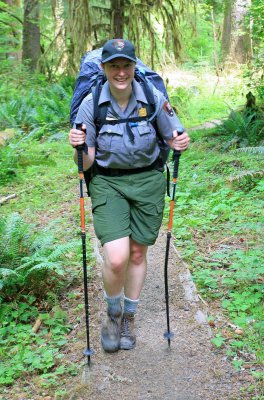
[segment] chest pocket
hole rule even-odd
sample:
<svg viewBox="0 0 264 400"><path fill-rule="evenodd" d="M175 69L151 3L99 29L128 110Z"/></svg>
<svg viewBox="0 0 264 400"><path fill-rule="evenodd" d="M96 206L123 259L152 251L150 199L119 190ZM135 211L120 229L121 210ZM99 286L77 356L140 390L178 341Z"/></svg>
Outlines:
<svg viewBox="0 0 264 400"><path fill-rule="evenodd" d="M142 124L139 124L137 128L139 135L139 144L140 148L145 149L151 150L155 148L157 140L156 139L156 133L154 128L151 123L146 123Z"/></svg>
<svg viewBox="0 0 264 400"><path fill-rule="evenodd" d="M123 142L123 131L122 127L118 124L116 125L107 124L103 125L99 132L97 139L98 149L110 152L116 152L122 149L124 145Z"/></svg>

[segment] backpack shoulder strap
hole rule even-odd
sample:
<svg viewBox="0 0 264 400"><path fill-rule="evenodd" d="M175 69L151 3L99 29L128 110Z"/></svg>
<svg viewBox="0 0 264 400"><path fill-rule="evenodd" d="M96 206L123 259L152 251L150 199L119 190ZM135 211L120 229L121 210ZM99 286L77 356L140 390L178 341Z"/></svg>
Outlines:
<svg viewBox="0 0 264 400"><path fill-rule="evenodd" d="M155 111L155 100L153 91L153 87L151 83L147 80L146 76L137 68L136 67L135 73L135 77L136 81L140 84L143 90L147 100L147 111L148 115L152 115Z"/></svg>
<svg viewBox="0 0 264 400"><path fill-rule="evenodd" d="M96 136L98 136L99 132L99 131L105 120L107 115L108 104L107 103L103 103L103 104L99 106L99 100L103 84L103 77L99 77L99 78L95 86L92 87L93 104L94 108L94 121L96 128Z"/></svg>
<svg viewBox="0 0 264 400"><path fill-rule="evenodd" d="M99 100L102 88L103 82L103 76L99 76L96 85L92 87L93 102L94 108L94 121L96 128L97 137L102 126L106 120L108 107L108 103L104 103L99 106ZM156 131L158 136L159 136L156 124L156 118L151 119L150 117L154 115L156 106L155 101L153 90L153 85L148 81L144 75L138 71L136 71L135 78L141 86L143 90L147 100L147 106L146 104L147 112L147 118L150 118L153 125ZM109 121L110 124L118 124L124 122L130 122L132 123L138 121L145 120L146 117L134 117Z"/></svg>

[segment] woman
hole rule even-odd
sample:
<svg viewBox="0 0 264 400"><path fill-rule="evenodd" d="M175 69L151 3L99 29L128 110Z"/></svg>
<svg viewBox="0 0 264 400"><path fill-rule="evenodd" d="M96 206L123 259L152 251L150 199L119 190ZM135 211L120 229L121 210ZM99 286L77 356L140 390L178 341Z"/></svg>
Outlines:
<svg viewBox="0 0 264 400"><path fill-rule="evenodd" d="M133 125L126 122L111 124L113 120L130 118L146 115L147 100L141 85L134 79L135 67L137 61L133 44L127 40L113 39L105 43L102 52L102 67L107 80L103 86L99 99L99 104L107 104L107 115L97 135L93 115L94 107L92 94L88 95L81 104L75 122L81 122L86 129L86 135L80 130L72 129L69 136L70 144L74 147L86 143L86 150L83 154L85 171L93 165L95 172L89 186L92 203L93 221L96 234L102 244L104 253L103 281L107 306L107 316L101 331L101 341L103 349L109 353L122 349L131 349L135 347L136 339L134 328L134 320L147 269L146 257L148 246L154 244L162 221L166 183L165 178L160 168L159 155L160 151L157 140L157 134L154 127L147 119ZM156 120L159 133L171 148L182 151L187 149L190 141L186 132L178 136L177 129L182 132L182 125L162 93L153 88L157 115ZM122 307L121 300L124 291L124 303ZM75 152L75 162L77 159L77 152Z"/></svg>

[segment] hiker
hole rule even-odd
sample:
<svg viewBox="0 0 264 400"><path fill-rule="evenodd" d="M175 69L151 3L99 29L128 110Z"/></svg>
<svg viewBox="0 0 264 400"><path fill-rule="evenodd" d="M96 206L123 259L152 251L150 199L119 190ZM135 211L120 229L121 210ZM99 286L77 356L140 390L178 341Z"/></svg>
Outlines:
<svg viewBox="0 0 264 400"><path fill-rule="evenodd" d="M70 144L74 147L85 144L83 155L83 166L85 171L92 166L92 178L89 184L89 189L92 205L93 221L95 232L102 245L104 254L103 274L104 294L107 305L107 315L101 330L101 345L106 352L114 352L120 349L128 350L135 348L136 340L134 328L134 320L147 269L146 255L149 246L155 243L162 220L166 187L166 181L163 171L163 166L159 156L160 150L157 140L157 134L152 124L146 118L136 123L126 122L127 117L147 117L147 99L141 86L134 78L136 59L134 46L129 40L113 39L103 45L101 65L106 78L99 97L99 106L107 102L107 115L97 135L94 117L93 93L89 94L81 103L75 122L86 128L86 134L82 131L74 128L70 130L69 138ZM176 114L163 94L153 87L156 110L156 124L160 134L173 150L185 151L189 144L189 136L184 130ZM124 123L112 123L118 119L125 119ZM75 161L77 164L77 151L75 150ZM177 129L183 133L179 136Z"/></svg>

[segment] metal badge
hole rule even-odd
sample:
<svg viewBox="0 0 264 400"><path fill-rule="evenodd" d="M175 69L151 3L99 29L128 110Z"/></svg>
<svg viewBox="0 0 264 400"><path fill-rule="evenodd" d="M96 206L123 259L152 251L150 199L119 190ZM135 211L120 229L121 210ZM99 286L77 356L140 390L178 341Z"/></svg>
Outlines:
<svg viewBox="0 0 264 400"><path fill-rule="evenodd" d="M147 116L147 112L146 108L141 108L137 111L139 112L139 116L142 117L146 117Z"/></svg>

